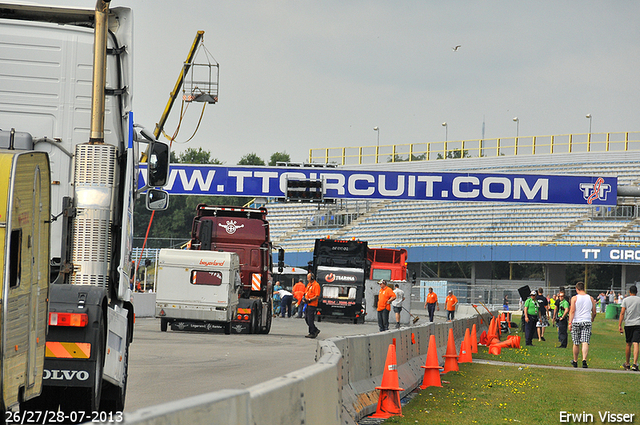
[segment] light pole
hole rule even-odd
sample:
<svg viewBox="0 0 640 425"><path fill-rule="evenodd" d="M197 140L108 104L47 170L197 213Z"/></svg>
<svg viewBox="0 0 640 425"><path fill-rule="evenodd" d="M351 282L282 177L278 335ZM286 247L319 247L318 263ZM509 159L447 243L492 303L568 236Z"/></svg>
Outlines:
<svg viewBox="0 0 640 425"><path fill-rule="evenodd" d="M517 130L516 134L516 138L520 137L519 136L519 118L514 116L513 121L516 122L516 130Z"/></svg>
<svg viewBox="0 0 640 425"><path fill-rule="evenodd" d="M443 122L442 125L444 128L445 126L445 142L448 141L448 126L447 122Z"/></svg>
<svg viewBox="0 0 640 425"><path fill-rule="evenodd" d="M375 160L376 164L378 163L379 149L379 139L380 134L379 127L377 127L377 126L372 129L377 132L377 143L375 156Z"/></svg>
<svg viewBox="0 0 640 425"><path fill-rule="evenodd" d="M591 128L592 120L592 116L589 112L586 116L587 119L589 119L589 130L587 144L587 151L590 152L591 133L592 126ZM607 145L607 149L608 151L608 147Z"/></svg>

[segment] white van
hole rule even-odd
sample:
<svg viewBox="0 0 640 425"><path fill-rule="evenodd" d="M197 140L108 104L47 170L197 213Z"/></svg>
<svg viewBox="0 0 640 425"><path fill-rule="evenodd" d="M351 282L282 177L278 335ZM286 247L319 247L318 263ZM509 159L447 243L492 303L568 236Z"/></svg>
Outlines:
<svg viewBox="0 0 640 425"><path fill-rule="evenodd" d="M239 269L239 257L236 253L210 251L167 249L161 249L159 255L159 265L157 275L156 314L161 320L161 331L166 331L170 323L173 330L209 330L222 329L226 334L230 333L232 320L235 316L238 303L238 297L241 284Z"/></svg>

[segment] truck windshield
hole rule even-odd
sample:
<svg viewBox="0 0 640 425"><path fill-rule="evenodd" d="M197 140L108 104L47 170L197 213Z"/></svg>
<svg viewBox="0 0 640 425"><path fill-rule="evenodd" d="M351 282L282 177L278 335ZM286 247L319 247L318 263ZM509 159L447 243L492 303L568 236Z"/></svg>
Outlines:
<svg viewBox="0 0 640 425"><path fill-rule="evenodd" d="M385 279L386 280L391 280L391 270L379 269L374 269L372 272L372 279L375 280Z"/></svg>
<svg viewBox="0 0 640 425"><path fill-rule="evenodd" d="M339 298L356 299L356 287L334 286L323 286L323 297L328 298L333 298L335 299Z"/></svg>

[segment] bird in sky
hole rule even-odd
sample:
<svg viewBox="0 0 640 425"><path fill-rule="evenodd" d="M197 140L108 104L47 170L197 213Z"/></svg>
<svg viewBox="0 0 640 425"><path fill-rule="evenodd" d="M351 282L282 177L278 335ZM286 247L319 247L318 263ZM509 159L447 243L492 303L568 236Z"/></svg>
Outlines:
<svg viewBox="0 0 640 425"><path fill-rule="evenodd" d="M452 47L452 49L454 52L458 51L458 50L461 46L462 45L457 45L454 47Z"/></svg>

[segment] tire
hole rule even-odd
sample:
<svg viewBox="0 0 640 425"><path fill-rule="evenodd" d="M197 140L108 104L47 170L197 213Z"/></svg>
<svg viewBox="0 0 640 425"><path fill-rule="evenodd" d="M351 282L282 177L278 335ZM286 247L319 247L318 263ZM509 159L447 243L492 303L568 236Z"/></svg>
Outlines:
<svg viewBox="0 0 640 425"><path fill-rule="evenodd" d="M272 314L272 303L268 302L270 303L267 303L267 313L266 325L262 328L261 333L264 334L269 334L271 328L273 315Z"/></svg>
<svg viewBox="0 0 640 425"><path fill-rule="evenodd" d="M161 318L160 326L161 332L166 332L168 327L168 319L164 318Z"/></svg>
<svg viewBox="0 0 640 425"><path fill-rule="evenodd" d="M251 307L251 317L250 334L255 334L259 333L260 329L259 328L259 321L257 309L255 303L253 303Z"/></svg>

